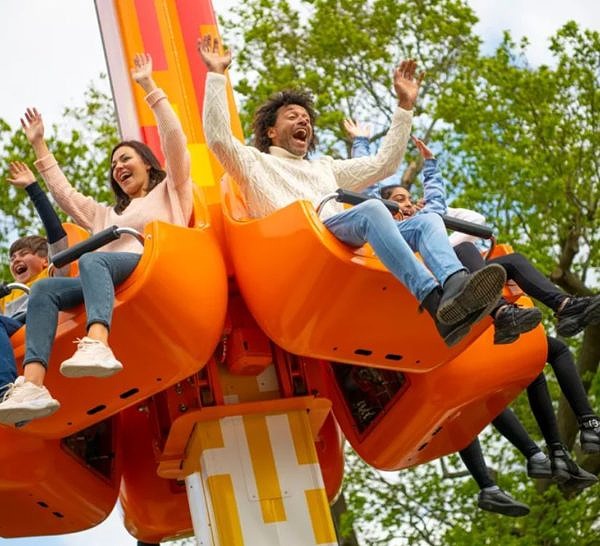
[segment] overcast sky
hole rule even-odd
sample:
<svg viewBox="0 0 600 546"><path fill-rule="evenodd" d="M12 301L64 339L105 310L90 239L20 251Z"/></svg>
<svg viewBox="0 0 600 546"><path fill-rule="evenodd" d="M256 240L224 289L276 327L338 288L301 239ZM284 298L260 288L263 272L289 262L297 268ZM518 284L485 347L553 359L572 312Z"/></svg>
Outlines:
<svg viewBox="0 0 600 546"><path fill-rule="evenodd" d="M92 0L0 0L0 19L3 28L0 34L0 68L4 75L0 91L0 117L14 127L18 127L18 120L27 106L35 106L43 112L47 126L59 122L64 106L82 104L84 92L90 81L97 81L99 72L106 72L106 68ZM475 30L484 38L487 50L491 50L499 41L503 30L509 29L515 39L527 34L532 44L527 55L533 64L550 63L547 38L569 19L574 19L585 27L600 31L600 2L596 0L469 0L480 20ZM17 546L124 546L136 543L122 528L118 508L108 520L94 530L63 537L45 537L37 539L0 539L0 545ZM237 0L212 0L217 13L222 13Z"/></svg>

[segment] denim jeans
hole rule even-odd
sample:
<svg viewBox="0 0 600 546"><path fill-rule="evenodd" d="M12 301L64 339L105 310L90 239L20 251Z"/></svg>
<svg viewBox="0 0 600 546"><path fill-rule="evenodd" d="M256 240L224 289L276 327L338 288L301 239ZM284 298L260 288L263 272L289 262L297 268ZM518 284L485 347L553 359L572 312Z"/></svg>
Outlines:
<svg viewBox="0 0 600 546"><path fill-rule="evenodd" d="M16 363L12 346L10 342L10 336L24 324L10 317L0 315L0 395L6 385L14 382L17 376Z"/></svg>
<svg viewBox="0 0 600 546"><path fill-rule="evenodd" d="M382 202L376 199L371 199L325 220L324 225L342 242L357 247L369 242L379 258L392 274L421 302L439 283L443 284L450 275L464 269L450 246L442 218L436 213L425 213L401 222L396 221ZM427 268L415 257L413 251L419 251Z"/></svg>
<svg viewBox="0 0 600 546"><path fill-rule="evenodd" d="M140 254L120 252L92 252L82 256L79 261L80 276L75 278L59 277L43 279L33 284L30 294L26 324L26 349L24 363L39 362L47 366L57 327L58 311L72 308L84 301L87 315L87 327L97 322L110 328L114 303L114 286L125 280L132 272L141 258Z"/></svg>

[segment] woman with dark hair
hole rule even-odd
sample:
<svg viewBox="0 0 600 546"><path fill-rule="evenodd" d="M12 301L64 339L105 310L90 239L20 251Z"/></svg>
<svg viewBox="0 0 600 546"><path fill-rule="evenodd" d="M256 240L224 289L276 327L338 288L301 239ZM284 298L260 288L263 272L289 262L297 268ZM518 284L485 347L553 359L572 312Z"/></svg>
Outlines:
<svg viewBox="0 0 600 546"><path fill-rule="evenodd" d="M28 109L20 123L37 156L36 167L46 182L56 202L76 223L94 234L112 225L125 226L142 231L147 223L158 220L180 225L188 225L193 203L189 156L182 127L162 90L157 87L152 77L152 61L148 54L137 54L131 76L146 93L146 101L155 114L161 146L167 162L166 171L162 169L156 157L145 144L135 141L125 141L118 144L111 154L110 183L117 199L114 207L100 203L74 190L45 144L42 117L35 109ZM114 287L127 278L139 262L142 250L138 242L131 238L120 238L103 247L102 251L85 254L79 261L80 276L75 278L49 278L36 282L31 291L26 323L27 329L24 374L9 387L0 405L0 423L12 424L50 415L58 409L59 403L52 398L43 384L57 325L59 311L73 307L84 301L87 315L87 335L80 340L75 354L61 364L60 372L67 377L107 377L121 370L122 366L108 346L108 337L114 303Z"/></svg>

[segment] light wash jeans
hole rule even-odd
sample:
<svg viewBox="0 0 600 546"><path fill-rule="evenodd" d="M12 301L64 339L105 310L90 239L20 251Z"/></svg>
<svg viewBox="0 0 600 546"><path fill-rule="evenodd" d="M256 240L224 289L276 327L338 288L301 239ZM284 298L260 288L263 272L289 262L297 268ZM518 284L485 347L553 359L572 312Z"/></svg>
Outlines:
<svg viewBox="0 0 600 546"><path fill-rule="evenodd" d="M40 362L47 367L57 327L59 311L71 308L83 302L85 303L88 329L91 324L98 323L110 328L114 303L114 286L124 281L135 268L141 257L139 254L122 252L92 252L82 256L79 261L80 276L75 278L61 277L42 279L32 285L28 306L26 325L26 349L24 363Z"/></svg>
<svg viewBox="0 0 600 546"><path fill-rule="evenodd" d="M381 200L371 199L327 219L323 223L338 239L347 244L358 247L366 242L370 243L379 259L400 282L405 285L420 303L434 289L452 274L465 269L459 261L450 245L442 217L435 213L419 214L407 220L399 222L394 219ZM427 268L415 257L413 251L420 253Z"/></svg>

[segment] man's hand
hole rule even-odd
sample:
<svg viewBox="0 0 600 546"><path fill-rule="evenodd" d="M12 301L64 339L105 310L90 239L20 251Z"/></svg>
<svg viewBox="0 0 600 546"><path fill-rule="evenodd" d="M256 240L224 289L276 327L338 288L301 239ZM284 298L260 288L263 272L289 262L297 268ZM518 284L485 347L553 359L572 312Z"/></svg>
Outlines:
<svg viewBox="0 0 600 546"><path fill-rule="evenodd" d="M28 108L24 115L25 119L21 118L20 121L23 129L27 138L31 144L35 145L35 143L43 141L44 137L44 127L41 114L34 108Z"/></svg>
<svg viewBox="0 0 600 546"><path fill-rule="evenodd" d="M428 148L424 142L415 136L411 136L412 139L417 149L423 158L425 160L430 159L434 159L434 155L432 151Z"/></svg>
<svg viewBox="0 0 600 546"><path fill-rule="evenodd" d="M425 72L421 72L417 78L415 78L416 66L416 62L412 59L401 61L394 73L394 88L398 98L398 105L402 108L408 110L412 110L416 101L422 80Z"/></svg>
<svg viewBox="0 0 600 546"><path fill-rule="evenodd" d="M232 52L228 49L223 52L220 51L219 39L216 37L214 38L210 35L201 36L197 41L197 51L204 62L209 72L215 72L220 74L224 74L226 69L228 68L232 61Z"/></svg>
<svg viewBox="0 0 600 546"><path fill-rule="evenodd" d="M371 134L371 128L370 124L365 124L357 123L350 119L345 119L343 123L344 128L351 139L356 139L354 138L361 137L370 138Z"/></svg>
<svg viewBox="0 0 600 546"><path fill-rule="evenodd" d="M25 188L36 181L35 176L26 164L22 162L16 161L9 164L9 177L7 181L17 188Z"/></svg>

